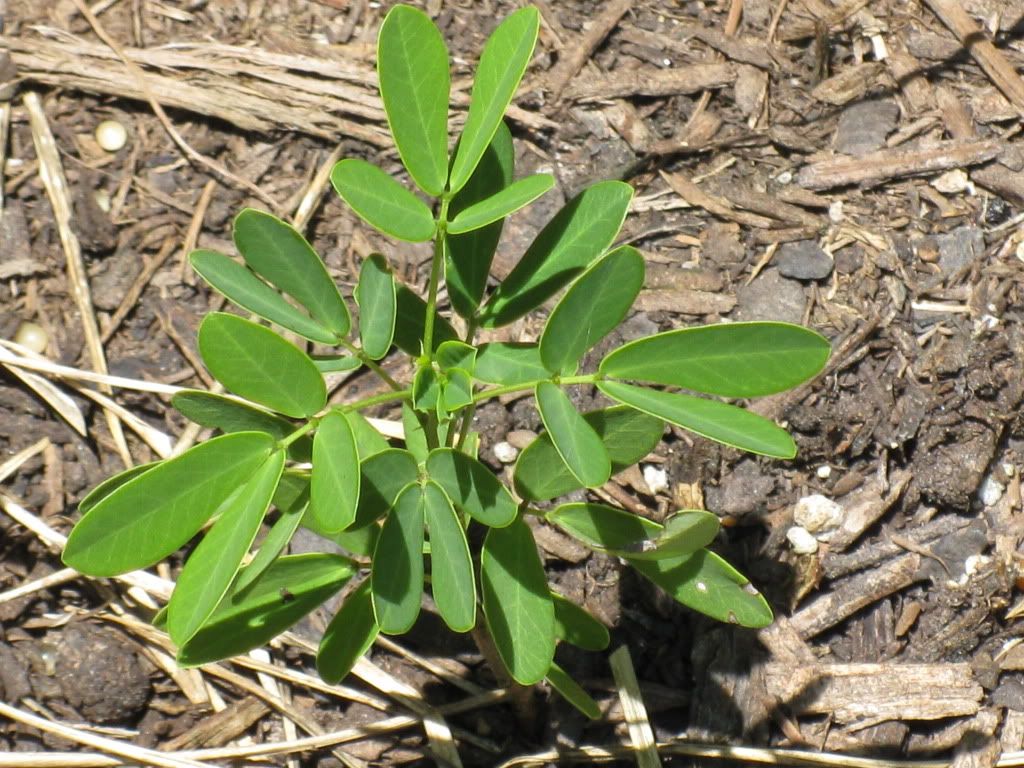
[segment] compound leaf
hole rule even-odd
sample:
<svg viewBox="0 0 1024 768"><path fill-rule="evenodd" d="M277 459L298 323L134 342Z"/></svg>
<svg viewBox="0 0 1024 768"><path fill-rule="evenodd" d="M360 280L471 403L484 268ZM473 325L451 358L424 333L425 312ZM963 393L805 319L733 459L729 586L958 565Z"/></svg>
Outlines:
<svg viewBox="0 0 1024 768"><path fill-rule="evenodd" d="M397 309L395 281L384 257L379 254L373 254L361 264L359 280L355 289L355 299L360 309L359 318L359 331L363 350L370 358L375 360L384 357L391 346L394 334Z"/></svg>
<svg viewBox="0 0 1024 768"><path fill-rule="evenodd" d="M207 315L201 323L198 336L200 354L211 374L229 390L240 396L291 417L302 418L312 416L326 404L326 389L322 376L305 353L269 329L233 315L215 312Z"/></svg>
<svg viewBox="0 0 1024 768"><path fill-rule="evenodd" d="M160 460L131 467L103 481L93 488L79 503L78 507L79 513L83 516L109 495L122 486L146 472L159 466L164 462Z"/></svg>
<svg viewBox="0 0 1024 768"><path fill-rule="evenodd" d="M781 458L792 458L796 453L796 446L791 436L772 421L738 407L717 401L683 394L653 390L609 380L598 382L599 389L611 398L713 440L749 452Z"/></svg>
<svg viewBox="0 0 1024 768"><path fill-rule="evenodd" d="M484 293L492 262L503 228L503 220L498 220L486 226L460 235L445 234L446 283L453 308L463 317L470 318L475 314ZM505 123L501 122L495 135L468 182L453 198L449 206L449 217L456 217L465 209L493 196L512 183L514 168L514 151L511 133Z"/></svg>
<svg viewBox="0 0 1024 768"><path fill-rule="evenodd" d="M486 536L481 557L481 579L483 608L488 629L502 660L512 677L523 685L533 685L545 677L552 664L556 641L553 603L543 568L532 533L522 518L503 528L491 528Z"/></svg>
<svg viewBox="0 0 1024 768"><path fill-rule="evenodd" d="M436 409L441 392L441 384L437 372L431 367L421 367L415 373L412 390L412 403L417 411L430 412Z"/></svg>
<svg viewBox="0 0 1024 768"><path fill-rule="evenodd" d="M413 484L406 487L399 495L380 532L374 552L371 574L374 613L381 631L390 634L402 634L412 627L420 611L424 580L423 548L424 540L424 492L419 485Z"/></svg>
<svg viewBox="0 0 1024 768"><path fill-rule="evenodd" d="M442 404L446 412L452 413L471 404L473 400L473 386L471 377L465 370L455 368L448 371L443 386Z"/></svg>
<svg viewBox="0 0 1024 768"><path fill-rule="evenodd" d="M644 280L644 260L639 251L629 246L623 246L607 254L580 276L570 287L549 316L539 343L539 352L545 366L553 373L567 373L573 371L584 354L607 334L622 322L640 291Z"/></svg>
<svg viewBox="0 0 1024 768"><path fill-rule="evenodd" d="M611 460L613 473L617 473L643 459L660 442L664 429L664 422L649 415L625 406L614 406L609 408L592 411L583 415L584 420L590 425L602 440ZM520 455L514 468L513 478L517 492L525 501L538 501L551 499L584 488L561 459L551 441L551 435L544 433L534 440Z"/></svg>
<svg viewBox="0 0 1024 768"><path fill-rule="evenodd" d="M510 524L517 515L517 504L511 494L488 467L465 453L449 448L439 448L432 451L427 461L427 473L445 492L458 509L465 512L482 524L494 527L502 527Z"/></svg>
<svg viewBox="0 0 1024 768"><path fill-rule="evenodd" d="M388 449L390 445L380 432L370 424L364 416L356 411L349 411L345 414L352 428L356 441L360 459L365 460L375 454Z"/></svg>
<svg viewBox="0 0 1024 768"><path fill-rule="evenodd" d="M713 542L720 528L719 519L712 513L702 510L684 510L670 517L665 521L663 529L653 543L654 548L624 554L631 559L662 559L692 554Z"/></svg>
<svg viewBox="0 0 1024 768"><path fill-rule="evenodd" d="M222 254L207 250L197 250L190 254L189 259L192 266L212 287L238 306L312 341L328 344L338 344L339 336L286 301L280 294L254 274L251 270Z"/></svg>
<svg viewBox="0 0 1024 768"><path fill-rule="evenodd" d="M447 125L450 83L448 51L440 32L428 16L420 10L399 4L390 10L381 26L378 38L377 62L380 91L390 128L404 165L418 186L432 196L440 196L445 188L448 172Z"/></svg>
<svg viewBox="0 0 1024 768"><path fill-rule="evenodd" d="M411 356L418 357L422 352L425 330L426 302L405 285L396 284L397 316L394 334L394 344ZM432 345L436 351L438 346L447 341L459 340L458 334L452 326L439 312L435 311Z"/></svg>
<svg viewBox="0 0 1024 768"><path fill-rule="evenodd" d="M348 372L357 369L362 365L362 361L356 357L349 355L313 355L311 358L318 371L323 374L330 373Z"/></svg>
<svg viewBox="0 0 1024 768"><path fill-rule="evenodd" d="M349 673L356 663L369 649L378 635L379 630L374 616L369 579L365 579L353 592L348 595L323 634L319 647L316 660L317 672L324 681L333 685L338 684Z"/></svg>
<svg viewBox="0 0 1024 768"><path fill-rule="evenodd" d="M460 341L446 341L439 346L436 352L436 360L442 371L458 368L471 373L475 365L477 350L472 346Z"/></svg>
<svg viewBox="0 0 1024 768"><path fill-rule="evenodd" d="M339 336L345 336L350 329L350 315L337 287L329 275L320 257L305 239L295 228L270 214L253 209L244 209L236 218L234 224L234 241L248 266L272 285L293 298L309 311L313 318Z"/></svg>
<svg viewBox="0 0 1024 768"><path fill-rule="evenodd" d="M423 201L378 167L360 159L350 158L339 161L331 171L332 185L345 202L362 218L373 227L400 240L419 242L428 240L433 236L435 225L431 211Z"/></svg>
<svg viewBox="0 0 1024 768"><path fill-rule="evenodd" d="M746 578L720 557L705 548L690 555L658 560L636 560L627 558L634 569L661 588L677 601L717 620L754 628L767 627L773 620L772 611L764 597L754 588Z"/></svg>
<svg viewBox="0 0 1024 768"><path fill-rule="evenodd" d="M562 208L534 240L519 263L494 292L480 314L483 327L495 327L508 324L541 305L586 268L608 248L621 228L633 194L631 186L619 181L605 181L588 187Z"/></svg>
<svg viewBox="0 0 1024 768"><path fill-rule="evenodd" d="M281 554L302 522L308 508L308 494L303 493L295 504L280 510L280 516L261 543L258 551L236 580L234 589L241 591L258 578Z"/></svg>
<svg viewBox="0 0 1024 768"><path fill-rule="evenodd" d="M612 507L595 503L571 503L560 506L548 513L547 519L590 547L608 550L628 550L658 537L662 530L662 526L631 513Z"/></svg>
<svg viewBox="0 0 1024 768"><path fill-rule="evenodd" d="M600 365L600 372L608 376L682 387L700 392L729 397L753 397L771 394L789 389L811 378L822 370L830 354L829 342L814 331L792 324L777 322L748 322L704 326L671 331L630 342L607 355Z"/></svg>
<svg viewBox="0 0 1024 768"><path fill-rule="evenodd" d="M243 591L234 586L202 628L178 651L177 662L184 667L197 666L238 655L265 644L292 626L304 616L335 594L357 571L352 561L339 555L320 553L281 556Z"/></svg>
<svg viewBox="0 0 1024 768"><path fill-rule="evenodd" d="M484 382L504 385L535 381L549 377L549 373L542 363L538 347L536 343L492 342L481 345L478 351L476 364L473 373L476 378Z"/></svg>
<svg viewBox="0 0 1024 768"><path fill-rule="evenodd" d="M610 457L600 437L578 412L562 389L551 382L541 381L535 389L538 408L545 427L560 457L575 477L586 487L599 487L609 480L611 472Z"/></svg>
<svg viewBox="0 0 1024 768"><path fill-rule="evenodd" d="M401 411L403 428L406 447L417 462L425 462L429 451L425 429L418 415L409 403L403 402Z"/></svg>
<svg viewBox="0 0 1024 768"><path fill-rule="evenodd" d="M285 452L278 449L267 459L221 509L220 517L190 556L179 576L168 607L167 628L172 640L180 647L195 634L214 611L227 592L255 538L284 468Z"/></svg>
<svg viewBox="0 0 1024 768"><path fill-rule="evenodd" d="M361 486L357 514L352 529L359 529L377 520L393 507L400 492L407 486L417 480L418 470L416 459L410 452L402 449L389 448L363 460L361 464Z"/></svg>
<svg viewBox="0 0 1024 768"><path fill-rule="evenodd" d="M72 530L63 554L65 564L83 573L98 577L113 576L152 565L183 546L270 455L275 442L264 433L241 432L218 437L196 446L177 457L167 460L124 483L97 502Z"/></svg>
<svg viewBox="0 0 1024 768"><path fill-rule="evenodd" d="M536 8L526 7L508 16L493 32L484 46L475 76L470 106L451 170L449 186L452 192L457 192L469 179L494 135L528 65L535 45L539 28L539 13Z"/></svg>
<svg viewBox="0 0 1024 768"><path fill-rule="evenodd" d="M560 667L553 662L545 678L552 687L556 691L574 707L590 719L595 720L600 719L601 713L598 703L574 680Z"/></svg>
<svg viewBox="0 0 1024 768"><path fill-rule="evenodd" d="M555 632L558 639L585 650L602 651L608 647L610 640L608 629L585 609L568 599L552 591L555 621Z"/></svg>
<svg viewBox="0 0 1024 768"><path fill-rule="evenodd" d="M345 415L333 410L321 420L313 439L313 464L310 489L311 496L310 511L318 526L329 535L345 529L355 521L360 491L360 465L356 442L351 425Z"/></svg>
<svg viewBox="0 0 1024 768"><path fill-rule="evenodd" d="M522 208L551 189L554 184L554 178L549 174L536 174L517 181L491 196L461 211L448 224L447 231L455 235L475 230L499 220Z"/></svg>
<svg viewBox="0 0 1024 768"><path fill-rule="evenodd" d="M428 481L423 490L426 522L429 533L431 557L431 579L433 597L442 618L453 631L466 632L472 629L476 622L476 590L473 564L464 528L448 497L439 485Z"/></svg>

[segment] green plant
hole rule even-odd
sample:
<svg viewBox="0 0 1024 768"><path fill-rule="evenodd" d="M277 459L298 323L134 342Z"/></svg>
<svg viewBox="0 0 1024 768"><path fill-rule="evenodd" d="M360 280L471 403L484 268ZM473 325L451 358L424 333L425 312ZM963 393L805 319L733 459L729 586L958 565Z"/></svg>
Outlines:
<svg viewBox="0 0 1024 768"><path fill-rule="evenodd" d="M793 439L774 423L722 400L643 386L653 384L727 398L749 398L790 388L818 373L829 355L828 342L808 329L780 323L737 323L670 331L627 343L604 357L595 373L578 373L580 358L624 319L644 281L644 259L632 246L611 248L631 202L632 188L616 180L594 184L570 201L538 235L514 270L488 293L488 275L504 219L551 188L554 179L544 173L513 181L512 137L502 118L534 51L539 15L530 7L504 19L483 50L464 127L450 157L448 142L449 65L446 45L427 15L402 5L390 11L380 31L378 63L382 99L402 161L419 190L437 201L434 206L362 159L342 159L332 172L333 187L364 221L403 241L433 241L433 257L426 300L398 282L380 254L363 261L354 295L360 318L354 333L347 305L318 255L295 229L269 214L247 209L236 218L233 237L245 264L209 250L192 253L191 263L210 285L247 312L333 352L312 356L259 322L216 311L203 319L197 341L209 372L235 396L185 390L172 402L188 419L224 432L172 459L128 470L96 487L79 506L83 516L70 535L63 560L85 574L110 576L152 565L180 548L213 522L186 562L162 617L183 665L197 665L246 651L272 639L367 568L370 576L348 595L323 637L316 663L329 682L342 679L379 633L403 634L416 622L426 581L441 618L457 633L483 626L512 679L528 685L545 679L583 711L594 715L594 702L552 662L558 641L598 650L608 644L608 630L582 609L549 589L527 516L543 518L593 548L618 555L680 602L720 620L761 627L773 618L767 603L743 576L707 548L718 532L718 518L703 510L682 510L661 525L610 506L590 502L537 506L574 490L597 487L653 450L668 423L749 452L784 458L795 455ZM502 394L532 391L546 430L518 457L510 490L476 457L479 437L472 429L475 406ZM328 406L324 374L361 366L375 370L391 391L356 402ZM536 344L476 343L477 331L509 324L563 291ZM394 448L360 415L366 408L401 403L405 444ZM349 554L282 555L300 524L339 544ZM581 415L565 392L574 385L592 385L618 404ZM378 365L394 346L415 358L412 382L397 383ZM437 305L442 277L462 334ZM255 554L249 553L270 507L278 514Z"/></svg>

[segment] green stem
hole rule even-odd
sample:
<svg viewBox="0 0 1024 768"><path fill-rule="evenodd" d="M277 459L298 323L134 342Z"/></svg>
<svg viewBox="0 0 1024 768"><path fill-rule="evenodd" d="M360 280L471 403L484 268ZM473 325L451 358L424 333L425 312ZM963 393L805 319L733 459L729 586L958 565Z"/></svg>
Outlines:
<svg viewBox="0 0 1024 768"><path fill-rule="evenodd" d="M364 398L359 400L334 407L333 410L343 411L358 411L378 405L407 400L411 398L411 390L406 389L396 392L389 392Z"/></svg>
<svg viewBox="0 0 1024 768"><path fill-rule="evenodd" d="M286 449L294 442L315 428L319 422L319 418L312 418L287 436L277 442L277 447Z"/></svg>
<svg viewBox="0 0 1024 768"><path fill-rule="evenodd" d="M403 390L403 386L393 378L375 361L370 358L363 350L356 347L348 341L342 340L341 343L347 350L358 358L360 362L369 368L390 387L397 391Z"/></svg>
<svg viewBox="0 0 1024 768"><path fill-rule="evenodd" d="M444 242L447 224L447 213L450 200L446 197L442 197L436 225L434 248L428 291L423 343L423 354L427 361L433 360L433 345L434 323L437 301L437 297L444 251Z"/></svg>
<svg viewBox="0 0 1024 768"><path fill-rule="evenodd" d="M511 385L500 386L482 390L474 395L473 400L474 404L507 394L534 389L541 381L551 381L551 379L539 379L528 382L523 382ZM561 385L586 384L592 384L604 378L599 374L586 374L584 375L561 377L554 382Z"/></svg>

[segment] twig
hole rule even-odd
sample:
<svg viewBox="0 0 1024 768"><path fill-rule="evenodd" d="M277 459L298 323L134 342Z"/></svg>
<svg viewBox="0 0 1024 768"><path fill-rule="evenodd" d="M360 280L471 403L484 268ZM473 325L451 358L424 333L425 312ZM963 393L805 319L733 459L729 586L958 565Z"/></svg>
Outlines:
<svg viewBox="0 0 1024 768"><path fill-rule="evenodd" d="M257 185L234 174L218 162L201 154L188 144L171 122L163 108L150 89L145 74L126 54L121 46L107 32L83 0L73 0L74 4L93 29L99 38L117 54L142 92L161 124L172 140L190 160L207 168L217 176L231 184L247 190L266 204L273 210L279 212L279 204Z"/></svg>
<svg viewBox="0 0 1024 768"><path fill-rule="evenodd" d="M331 171L335 165L343 156L344 148L342 144L338 144L320 166L304 193L297 207L292 220L293 224L300 232L304 232L321 199L323 193L329 181Z"/></svg>
<svg viewBox="0 0 1024 768"><path fill-rule="evenodd" d="M195 208L184 241L181 253L180 274L184 280L187 274L188 257L191 252L196 249L203 222L214 192L216 188L216 182L211 179L205 184Z"/></svg>
<svg viewBox="0 0 1024 768"><path fill-rule="evenodd" d="M155 256L145 263L144 267L135 279L118 306L101 335L101 342L105 345L114 335L127 315L134 309L139 298L154 275L163 265L174 251L174 241L169 239Z"/></svg>
<svg viewBox="0 0 1024 768"><path fill-rule="evenodd" d="M66 259L69 289L79 312L92 367L99 374L108 374L107 365L93 306L79 241L70 226L72 211L67 185L54 139L38 94L27 91L22 99L28 113L34 142L40 165L40 176L52 205L54 216ZM116 447L126 467L131 467L133 463L120 423L111 411L105 410L105 417ZM113 394L109 387L101 385L106 394Z"/></svg>
<svg viewBox="0 0 1024 768"><path fill-rule="evenodd" d="M568 84L581 70L595 50L633 5L633 0L614 0L607 4L603 11L577 40L570 54L561 59L548 75L548 86L552 93L552 100L556 102L560 100L563 92Z"/></svg>
<svg viewBox="0 0 1024 768"><path fill-rule="evenodd" d="M0 604L14 600L57 585L63 584L78 578L78 572L70 568L65 568L7 591L0 594Z"/></svg>

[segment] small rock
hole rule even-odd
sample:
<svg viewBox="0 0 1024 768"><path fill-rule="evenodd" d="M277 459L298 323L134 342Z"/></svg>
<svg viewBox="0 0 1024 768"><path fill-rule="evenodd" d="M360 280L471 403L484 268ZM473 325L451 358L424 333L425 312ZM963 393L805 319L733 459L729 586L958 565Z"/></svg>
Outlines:
<svg viewBox="0 0 1024 768"><path fill-rule="evenodd" d="M706 490L708 508L725 515L740 516L754 512L765 503L775 486L774 478L763 472L758 462L751 459L743 459L736 464L733 471L724 475L719 486L709 486Z"/></svg>
<svg viewBox="0 0 1024 768"><path fill-rule="evenodd" d="M818 280L826 278L831 274L833 267L833 259L813 240L803 240L783 244L780 248L775 260L780 274L785 277L803 280Z"/></svg>
<svg viewBox="0 0 1024 768"><path fill-rule="evenodd" d="M537 433L531 430L525 429L518 429L509 432L507 436L507 442L517 449L523 450L536 439Z"/></svg>
<svg viewBox="0 0 1024 768"><path fill-rule="evenodd" d="M518 456L519 450L507 441L502 441L495 444L492 449L496 458L503 463L510 464L514 462Z"/></svg>
<svg viewBox="0 0 1024 768"><path fill-rule="evenodd" d="M787 530L786 536L794 552L798 554L804 555L815 554L818 550L819 544L817 538L806 529L800 526L793 526Z"/></svg>
<svg viewBox="0 0 1024 768"><path fill-rule="evenodd" d="M842 507L833 501L819 494L815 494L800 499L797 503L794 510L794 522L825 541L824 536L831 533L842 523L844 515Z"/></svg>
<svg viewBox="0 0 1024 768"><path fill-rule="evenodd" d="M662 468L652 465L645 465L643 468L643 478L652 496L667 489L669 485L668 482L667 472Z"/></svg>
<svg viewBox="0 0 1024 768"><path fill-rule="evenodd" d="M768 320L797 323L801 323L805 309L806 301L803 288L799 282L783 277L777 269L768 268L764 270L753 282L737 290L737 307L734 318L739 321Z"/></svg>
<svg viewBox="0 0 1024 768"><path fill-rule="evenodd" d="M939 255L938 260L939 266L944 275L950 275L958 271L984 256L985 248L984 237L980 229L972 226L964 226L936 237Z"/></svg>
<svg viewBox="0 0 1024 768"><path fill-rule="evenodd" d="M817 468L816 474L819 479L826 480L831 476L832 468L828 465L822 465Z"/></svg>
<svg viewBox="0 0 1024 768"><path fill-rule="evenodd" d="M1001 498L1005 490L1005 486L994 477L990 475L983 482L979 491L979 497L984 505L990 507L996 504Z"/></svg>
<svg viewBox="0 0 1024 768"><path fill-rule="evenodd" d="M1006 708L1020 712L1024 712L1024 684L1018 676L1007 676L991 694L990 702L993 706Z"/></svg>
<svg viewBox="0 0 1024 768"><path fill-rule="evenodd" d="M150 696L150 682L134 650L115 631L81 622L69 624L60 631L56 662L56 675L62 691L68 702L90 721L104 723L128 721L140 714Z"/></svg>
<svg viewBox="0 0 1024 768"><path fill-rule="evenodd" d="M966 172L961 169L953 169L942 174L930 182L933 187L942 194L957 194L967 191L971 194L975 194L975 189Z"/></svg>
<svg viewBox="0 0 1024 768"><path fill-rule="evenodd" d="M97 126L95 134L96 141L103 150L113 153L123 148L126 144L128 135L127 130L123 124L114 120L107 120L102 122Z"/></svg>
<svg viewBox="0 0 1024 768"><path fill-rule="evenodd" d="M899 109L895 102L887 100L869 100L855 103L845 108L839 118L834 144L837 152L850 155L861 156L879 149L884 145L886 137L895 129L899 115Z"/></svg>

